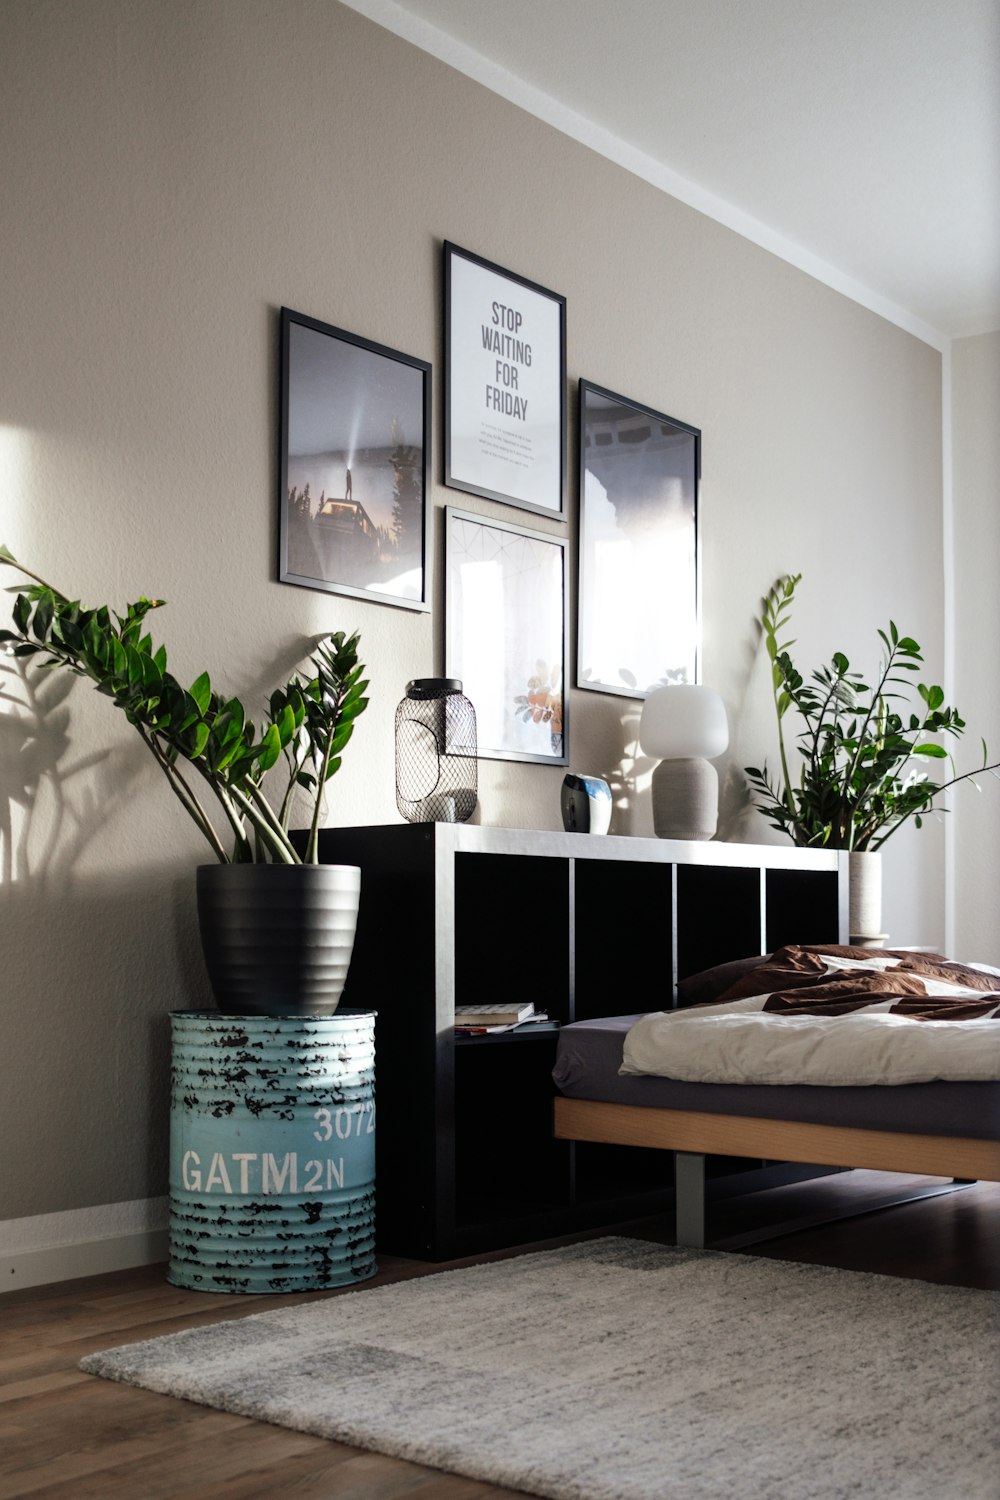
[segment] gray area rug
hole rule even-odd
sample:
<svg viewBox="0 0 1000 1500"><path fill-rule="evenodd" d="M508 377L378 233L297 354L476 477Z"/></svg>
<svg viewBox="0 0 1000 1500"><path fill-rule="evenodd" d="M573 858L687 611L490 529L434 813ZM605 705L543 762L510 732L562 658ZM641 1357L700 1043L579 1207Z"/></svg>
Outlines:
<svg viewBox="0 0 1000 1500"><path fill-rule="evenodd" d="M998 1500L998 1294L710 1251L670 1248L622 1238L607 1238L266 1312L87 1356L80 1367L90 1373L556 1500L747 1500Z"/></svg>

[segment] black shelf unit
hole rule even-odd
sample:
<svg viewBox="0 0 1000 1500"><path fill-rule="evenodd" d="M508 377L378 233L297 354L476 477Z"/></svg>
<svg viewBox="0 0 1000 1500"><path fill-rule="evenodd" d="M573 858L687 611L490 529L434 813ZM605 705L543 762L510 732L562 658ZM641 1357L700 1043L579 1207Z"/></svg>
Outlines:
<svg viewBox="0 0 1000 1500"><path fill-rule="evenodd" d="M554 1140L551 1117L557 1028L456 1039L453 1029L456 999L479 1003L527 998L560 1022L671 1007L680 978L716 963L769 950L785 942L847 942L847 860L835 853L771 846L688 842L441 824L402 824L324 830L320 835L320 860L361 866L362 892L355 948L342 1006L377 1010L377 1236L381 1252L434 1261L624 1220L668 1208L672 1194L671 1154ZM728 1161L716 1166L715 1195L767 1185L776 1175L764 1162Z"/></svg>

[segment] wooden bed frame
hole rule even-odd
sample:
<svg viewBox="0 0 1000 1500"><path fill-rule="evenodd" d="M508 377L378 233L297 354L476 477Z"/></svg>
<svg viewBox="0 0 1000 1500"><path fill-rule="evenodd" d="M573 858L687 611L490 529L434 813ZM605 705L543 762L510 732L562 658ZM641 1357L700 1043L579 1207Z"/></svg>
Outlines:
<svg viewBox="0 0 1000 1500"><path fill-rule="evenodd" d="M885 1131L744 1116L706 1113L559 1096L554 1102L554 1133L558 1139L663 1149L676 1152L677 1244L704 1246L704 1156L715 1154L950 1178L962 1183L978 1180L1000 1181L1000 1141Z"/></svg>

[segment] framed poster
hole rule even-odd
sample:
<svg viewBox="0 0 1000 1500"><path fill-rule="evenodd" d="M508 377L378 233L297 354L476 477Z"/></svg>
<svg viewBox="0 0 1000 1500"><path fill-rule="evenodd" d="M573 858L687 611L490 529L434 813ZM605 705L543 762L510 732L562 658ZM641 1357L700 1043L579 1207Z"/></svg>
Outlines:
<svg viewBox="0 0 1000 1500"><path fill-rule="evenodd" d="M446 616L445 675L459 679L476 712L479 757L566 765L568 740L564 697L566 638L566 542L564 537L541 533L446 507Z"/></svg>
<svg viewBox="0 0 1000 1500"><path fill-rule="evenodd" d="M564 520L566 429L566 299L445 241L445 485Z"/></svg>
<svg viewBox="0 0 1000 1500"><path fill-rule="evenodd" d="M700 474L700 430L581 379L580 386L580 488L577 686L627 697L644 698L653 688L670 683L695 683L698 669L698 490Z"/></svg>
<svg viewBox="0 0 1000 1500"><path fill-rule="evenodd" d="M283 307L281 311L281 367L279 580L284 582L418 610L430 610L429 547L429 466L431 406L431 365Z"/></svg>

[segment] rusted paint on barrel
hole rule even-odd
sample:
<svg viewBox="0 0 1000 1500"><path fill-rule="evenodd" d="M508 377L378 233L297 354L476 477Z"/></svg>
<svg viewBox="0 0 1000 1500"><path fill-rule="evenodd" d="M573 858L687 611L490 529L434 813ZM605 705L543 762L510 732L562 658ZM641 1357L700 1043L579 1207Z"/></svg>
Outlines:
<svg viewBox="0 0 1000 1500"><path fill-rule="evenodd" d="M211 1010L172 1013L169 1282L209 1292L270 1293L314 1290L363 1281L374 1275L375 1195L374 1013L339 1013L326 1017L229 1016Z"/></svg>

